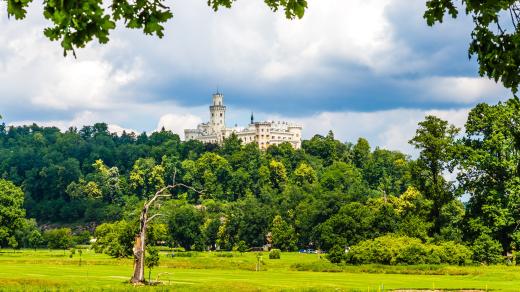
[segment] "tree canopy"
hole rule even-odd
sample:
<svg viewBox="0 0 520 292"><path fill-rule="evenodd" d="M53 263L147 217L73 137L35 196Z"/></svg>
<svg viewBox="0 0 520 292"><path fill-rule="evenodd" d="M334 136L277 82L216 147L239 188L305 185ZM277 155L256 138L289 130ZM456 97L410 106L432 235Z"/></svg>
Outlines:
<svg viewBox="0 0 520 292"><path fill-rule="evenodd" d="M461 10L472 17L474 26L471 36L472 40L469 46L469 56L476 56L480 66L479 70L480 76L486 76L493 79L497 82L502 82L504 86L511 89L516 94L520 81L520 1L516 0L461 0L460 2L455 0L428 0L426 3L427 9L424 15L428 25L433 25L438 22L442 22L446 13L455 19Z"/></svg>
<svg viewBox="0 0 520 292"><path fill-rule="evenodd" d="M59 41L64 50L64 56L71 51L75 56L75 48L82 48L94 39L103 44L108 42L110 33L116 26L119 21L123 22L126 28L142 30L144 34L155 35L162 39L164 35L164 24L173 17L173 13L163 0L138 0L134 1L122 0L105 1L101 0L69 0L65 1L55 0L45 0L43 4L43 17L50 21L51 25L44 30L44 35L53 41ZM307 0L264 0L265 4L274 12L283 9L286 17L290 19L303 17L307 4ZM18 20L26 18L28 7L32 0L4 0L7 4L7 14ZM215 11L219 10L222 6L229 9L236 0L207 0L207 4Z"/></svg>

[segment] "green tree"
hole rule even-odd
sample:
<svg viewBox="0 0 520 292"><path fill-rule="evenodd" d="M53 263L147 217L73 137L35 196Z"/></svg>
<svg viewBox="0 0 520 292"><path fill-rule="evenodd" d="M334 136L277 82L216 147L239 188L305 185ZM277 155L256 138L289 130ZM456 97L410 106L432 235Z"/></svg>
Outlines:
<svg viewBox="0 0 520 292"><path fill-rule="evenodd" d="M92 246L95 252L100 253L104 253L115 258L124 258L133 255L132 249L137 226L126 221L123 220L112 223L105 223L98 226L94 232L94 236L96 239Z"/></svg>
<svg viewBox="0 0 520 292"><path fill-rule="evenodd" d="M485 233L489 234L492 238L499 240L503 247L509 249L512 235L520 222L520 179L520 115L520 102L517 97L496 105L479 104L470 111L466 125L466 136L460 141L463 145L458 156L460 171L458 178L462 191L471 196L467 205L467 230L466 235L471 241Z"/></svg>
<svg viewBox="0 0 520 292"><path fill-rule="evenodd" d="M159 255L159 251L157 248L153 247L148 247L146 251L147 253L145 259L145 265L148 269L149 277L149 282L151 282L151 273L153 268L159 265L159 261L160 259Z"/></svg>
<svg viewBox="0 0 520 292"><path fill-rule="evenodd" d="M414 137L408 142L420 150L419 158L417 162L417 175L419 178L419 190L429 199L433 201L433 206L431 216L431 220L438 220L441 208L453 199L454 195L450 188L450 184L443 178L443 174L447 171L452 171L452 162L454 158L455 150L455 136L459 133L459 129L450 124L446 121L434 116L427 116L424 121L420 122L418 128ZM441 226L439 222L435 222L434 230L438 232Z"/></svg>
<svg viewBox="0 0 520 292"><path fill-rule="evenodd" d="M41 246L42 242L42 236L37 224L36 220L32 219L23 219L17 228L14 233L15 238L18 243L18 247L23 248L35 248Z"/></svg>
<svg viewBox="0 0 520 292"><path fill-rule="evenodd" d="M62 2L52 0L43 3L43 16L51 22L51 26L44 29L44 35L53 41L60 41L66 55L70 51L74 54L74 48L82 48L95 38L101 43L107 43L109 39L109 32L115 28L118 21L131 29L141 29L145 34L159 36L161 39L164 35L164 25L173 15L170 8L165 5L165 1L153 1L133 2L124 0L112 2L107 2L100 0L90 0L86 2L77 0ZM290 19L297 17L302 18L307 5L307 0L264 0L268 7L275 11L280 8L284 9L286 17ZM30 1L16 1L6 0L8 16L13 16L17 19L25 18ZM208 0L208 4L215 12L221 7L230 8L235 0Z"/></svg>
<svg viewBox="0 0 520 292"><path fill-rule="evenodd" d="M400 219L398 225L398 233L411 237L419 238L423 240L427 240L430 232L429 231L432 227L433 223L429 218L433 204L431 200L426 199L418 190L413 187L409 187L400 197L390 197L389 201L393 204L397 214Z"/></svg>
<svg viewBox="0 0 520 292"><path fill-rule="evenodd" d="M66 249L70 248L74 246L73 236L70 228L59 228L57 229L52 229L44 231L43 236L44 241L49 249Z"/></svg>
<svg viewBox="0 0 520 292"><path fill-rule="evenodd" d="M44 242L43 236L39 230L33 230L27 237L27 246L33 248L41 247Z"/></svg>
<svg viewBox="0 0 520 292"><path fill-rule="evenodd" d="M328 250L336 246L346 246L355 244L360 241L370 238L376 234L372 228L374 221L374 217L371 209L358 202L352 202L341 207L339 211L331 216L326 221L315 228L315 235L318 246L323 249Z"/></svg>
<svg viewBox="0 0 520 292"><path fill-rule="evenodd" d="M269 164L269 168L271 183L274 188L280 189L284 186L288 179L286 169L284 164L280 162L275 160L271 160Z"/></svg>
<svg viewBox="0 0 520 292"><path fill-rule="evenodd" d="M234 249L239 252L242 253L246 252L248 249L248 247L245 241L242 240L238 242Z"/></svg>
<svg viewBox="0 0 520 292"><path fill-rule="evenodd" d="M346 195L351 199L360 199L368 194L367 185L363 178L362 174L359 169L352 165L344 162L336 161L330 166L325 168L321 175L320 182L321 185L324 189L332 191L334 190L343 192Z"/></svg>
<svg viewBox="0 0 520 292"><path fill-rule="evenodd" d="M303 161L296 169L293 174L295 183L301 186L305 184L311 184L317 181L317 177L316 173L312 167Z"/></svg>
<svg viewBox="0 0 520 292"><path fill-rule="evenodd" d="M338 142L334 138L332 131L329 131L327 136L316 135L309 140L302 142L302 147L306 153L318 157L323 160L324 165L328 166L334 162L338 157Z"/></svg>
<svg viewBox="0 0 520 292"><path fill-rule="evenodd" d="M224 139L224 141L221 149L221 153L224 155L230 155L240 150L242 142L235 133L232 133L228 138Z"/></svg>
<svg viewBox="0 0 520 292"><path fill-rule="evenodd" d="M366 164L369 162L371 151L369 143L366 139L362 138L359 138L357 142L354 146L352 150L353 156L353 163L359 168L364 169Z"/></svg>
<svg viewBox="0 0 520 292"><path fill-rule="evenodd" d="M0 246L4 247L8 246L19 245L15 237L15 231L22 227L23 223L24 223L25 211L23 207L24 198L24 194L20 188L16 186L11 182L0 178Z"/></svg>
<svg viewBox="0 0 520 292"><path fill-rule="evenodd" d="M441 226L442 226L439 233L439 237L443 240L447 241L462 242L463 237L462 230L464 228L463 221L465 217L465 206L459 199L455 199L450 202L446 204L441 208L439 216L439 221Z"/></svg>
<svg viewBox="0 0 520 292"><path fill-rule="evenodd" d="M154 159L150 158L142 158L135 161L134 165L130 173L129 180L131 189L136 192L140 196L145 198L153 194L156 190L161 188L165 186L164 176L165 172L163 165L156 165Z"/></svg>
<svg viewBox="0 0 520 292"><path fill-rule="evenodd" d="M229 194L228 191L228 183L230 182L231 168L227 159L217 154L210 152L205 152L200 158L195 161L189 160L182 161L182 168L186 171L183 177L183 181L189 184L193 187L200 190L204 189L204 198L221 199L227 199ZM197 194L193 194L195 201L198 199Z"/></svg>
<svg viewBox="0 0 520 292"><path fill-rule="evenodd" d="M272 221L271 230L272 243L273 247L280 249L284 251L292 251L296 250L296 243L297 237L294 229L291 225L284 221L280 215L276 215Z"/></svg>
<svg viewBox="0 0 520 292"><path fill-rule="evenodd" d="M467 15L471 15L474 25L471 35L472 40L469 46L469 52L470 56L476 55L479 65L479 74L494 79L496 82L501 81L504 86L511 89L516 93L520 80L520 5L517 0L461 0L460 2L455 0L430 0L426 1L427 9L424 16L429 26L433 25L437 22L442 22L446 13L455 18L458 16L459 10L463 10Z"/></svg>
<svg viewBox="0 0 520 292"><path fill-rule="evenodd" d="M104 200L108 202L120 202L122 194L121 180L118 167L108 167L102 160L98 159L92 166L95 168L96 182L97 180L102 195ZM160 183L160 180L156 182Z"/></svg>
<svg viewBox="0 0 520 292"><path fill-rule="evenodd" d="M473 257L476 262L488 264L495 264L503 262L502 254L503 250L501 244L496 240L495 240L486 234L483 234L477 238L473 244L472 248L473 250Z"/></svg>
<svg viewBox="0 0 520 292"><path fill-rule="evenodd" d="M201 239L202 234L201 227L204 221L204 215L193 206L185 204L173 204L165 208L168 212L167 222L170 235L173 241L187 250L191 250L194 245Z"/></svg>
<svg viewBox="0 0 520 292"><path fill-rule="evenodd" d="M342 262L346 258L345 253L345 248L339 245L334 245L328 252L326 257L331 263L335 263L338 264Z"/></svg>

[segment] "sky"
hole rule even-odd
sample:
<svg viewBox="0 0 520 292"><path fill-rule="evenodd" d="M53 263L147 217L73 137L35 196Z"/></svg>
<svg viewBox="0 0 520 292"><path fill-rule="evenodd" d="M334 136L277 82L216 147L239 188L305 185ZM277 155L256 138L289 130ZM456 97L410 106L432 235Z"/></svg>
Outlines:
<svg viewBox="0 0 520 292"><path fill-rule="evenodd" d="M43 36L43 29L49 24L44 20L39 3L33 3L26 20L7 19L5 1L0 3L0 113L8 125L36 123L65 129L71 126L79 127L97 122L107 122L112 131L132 130L150 132L165 127L183 136L183 131L209 119L208 107L212 93L218 90L224 94L228 126L245 125L254 111L256 120L281 119L301 123L304 128L304 138L333 131L338 140L354 142L360 137L366 137L372 145L411 153L415 150L406 142L414 135L418 123L428 114L434 114L460 127L464 125L468 111L479 102L494 103L508 98L511 94L500 85L478 75L477 60L468 58L467 48L472 27L471 19L463 15L455 20L449 19L440 25L428 27L422 18L426 1L392 0L310 0L307 12L302 20L286 20L282 12L272 13L261 0L238 0L231 9L211 10L204 0L179 0L167 2L175 15L166 26L164 38L146 36L141 31L126 29L121 25L112 33L108 44L101 45L95 42L77 51L77 58L64 57L58 42L51 42Z"/></svg>

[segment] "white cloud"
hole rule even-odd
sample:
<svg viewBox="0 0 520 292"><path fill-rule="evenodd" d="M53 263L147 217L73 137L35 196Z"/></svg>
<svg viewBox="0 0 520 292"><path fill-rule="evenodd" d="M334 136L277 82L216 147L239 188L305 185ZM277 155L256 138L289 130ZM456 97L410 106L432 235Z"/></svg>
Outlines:
<svg viewBox="0 0 520 292"><path fill-rule="evenodd" d="M113 107L117 97L126 85L137 79L140 74L137 63L126 72L122 70L116 70L108 61L94 60L72 62L68 61L58 62L52 75L47 75L45 82L35 89L35 95L31 98L31 102L36 106L56 109L61 110L67 110L72 108L87 109L105 109Z"/></svg>
<svg viewBox="0 0 520 292"><path fill-rule="evenodd" d="M295 119L295 121L302 124L304 128L304 138L309 139L315 134L326 135L330 129L334 132L336 139L355 143L359 137L367 138L373 147L377 146L392 150L397 150L416 155L416 151L408 142L414 135L417 128L417 124L424 119L426 115L435 115L446 120L458 127L463 127L467 117L468 109L450 110L428 110L406 109L391 110L372 112L322 112L310 117ZM284 119L281 117L269 117L273 119Z"/></svg>
<svg viewBox="0 0 520 292"><path fill-rule="evenodd" d="M80 128L87 125L92 125L95 123L100 122L102 118L99 114L89 111L79 112L73 119L69 120L45 120L41 121L33 120L27 120L15 121L8 124L10 125L17 126L30 124L35 123L40 126L51 127L56 127L63 131L65 131L71 127ZM132 132L139 132L132 129L124 128L116 124L108 124L108 128L109 132L121 134L124 129L127 133Z"/></svg>
<svg viewBox="0 0 520 292"><path fill-rule="evenodd" d="M166 130L170 130L175 133L179 134L182 139L184 138L184 129L191 129L196 127L202 120L197 116L190 114L167 114L160 117L157 127L157 130L160 130L163 126Z"/></svg>
<svg viewBox="0 0 520 292"><path fill-rule="evenodd" d="M169 83L181 83L187 80L200 80L205 87L216 80L227 89L245 92L272 91L278 84L285 98L294 98L294 114L307 107L305 99L285 88L288 81L296 80L297 87L314 86L313 99L319 99L322 91L331 90L324 81L341 80L341 84L380 86L364 75L366 70L391 84L394 75L409 73L413 76L435 75L427 71L447 53L442 47L429 58L405 41L387 11L409 6L403 14L417 13L412 17L421 19L423 4L401 0L310 0L308 12L302 20L286 20L282 12L272 13L262 1L237 1L234 8L214 13L204 1L179 0L172 6L175 16L167 25L164 39L146 36L140 31L119 28L112 35L109 45L92 44L78 51L78 59L63 57L59 42L51 42L43 36L44 21L41 14L41 5L33 4L28 18L22 21L6 20L4 2L0 0L0 108L12 124L37 122L43 125L55 125L63 129L104 121L116 132L129 129L148 131L165 127L183 136L183 129L193 127L207 116L207 107L186 107L177 99L178 91L153 93L157 85L168 88ZM333 130L337 138L354 142L359 137L367 137L373 145L410 152L411 148L407 143L415 131L417 123L428 113L434 113L453 122L459 127L463 125L467 109L453 110L402 109L397 101L391 110L372 112L330 112L318 106L311 110L318 113L310 117L288 118L304 124L306 137ZM418 108L433 101L467 107L473 103L505 94L503 88L485 79L453 75L448 77L421 77L412 80L394 81L408 93L418 93ZM251 102L251 109L263 103L265 113L254 112L256 117L270 117L266 106L276 112L277 100L268 99ZM228 123L247 120L250 113L247 104L228 115ZM456 41L462 32L446 31L450 41ZM11 112L35 112L35 117L18 117ZM190 88L183 88L182 83L179 87L189 97ZM36 115L40 110L46 113L46 119ZM421 28L414 33L425 33Z"/></svg>
<svg viewBox="0 0 520 292"><path fill-rule="evenodd" d="M115 124L109 124L108 127L108 131L111 133L116 133L119 135L120 135L124 132L129 133L138 133L140 132L132 129L126 128L125 128Z"/></svg>
<svg viewBox="0 0 520 292"><path fill-rule="evenodd" d="M175 16L167 26L165 39L159 40L133 31L118 30L112 39L128 44L129 51L149 60L154 71L147 72L157 78L195 76L204 79L215 79L229 86L259 88L291 78L301 78L308 76L327 78L339 73L338 63L349 64L368 68L373 71L379 73L408 70L412 63L408 57L410 50L404 43L395 41L393 27L386 17L386 8L399 0L310 0L308 9L303 19L287 20L282 12L272 13L262 1L237 1L232 9L223 9L215 13L209 9L204 1L193 1L186 0L175 2ZM403 60L408 61L396 67L396 62ZM158 74L155 70L169 73L166 75Z"/></svg>
<svg viewBox="0 0 520 292"><path fill-rule="evenodd" d="M466 104L485 101L487 102L499 100L511 94L502 85L496 83L492 80L484 78L472 77L462 77L458 76L442 77L435 76L425 78L415 81L405 81L408 85L416 89L421 97L426 100L430 100L454 103Z"/></svg>
<svg viewBox="0 0 520 292"><path fill-rule="evenodd" d="M106 55L107 50L117 48L121 45L117 41L109 47L90 45L86 48L78 51L78 60L70 56L64 58L58 42L52 42L43 36L43 26L31 16L22 21L10 21L0 20L0 24L5 28L0 34L0 41L3 45L0 54L0 96L4 97L0 102L0 107L14 106L20 104L26 107L31 106L37 108L61 111L73 110L78 111L114 108L126 86L137 80L142 74L141 66L143 61L136 57L127 60L126 64L116 67ZM35 14L32 8L29 14Z"/></svg>

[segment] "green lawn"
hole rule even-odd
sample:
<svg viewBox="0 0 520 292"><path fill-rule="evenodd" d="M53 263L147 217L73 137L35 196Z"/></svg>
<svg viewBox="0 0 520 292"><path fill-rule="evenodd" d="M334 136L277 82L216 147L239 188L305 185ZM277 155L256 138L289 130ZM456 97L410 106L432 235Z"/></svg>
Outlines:
<svg viewBox="0 0 520 292"><path fill-rule="evenodd" d="M162 253L160 266L153 271L152 278L159 277L162 282L159 286L148 288L141 287L138 289L215 291L300 290L324 290L343 291L347 290L370 291L388 290L404 288L421 289L469 289L515 291L520 291L520 268L503 266L485 267L413 266L390 267L378 266L350 266L338 267L327 262L316 255L292 253L283 253L281 260L269 260L267 253L263 254L264 264L259 272L255 271L256 253L232 253L233 257L219 257L217 253L194 253L192 257L169 257ZM79 258L77 254L71 259L68 251L28 250L13 252L9 250L0 250L0 290L102 290L125 290L133 288L127 282L131 274L132 259L115 259L86 250L83 254L83 264L79 267ZM328 270L337 272L315 272Z"/></svg>

